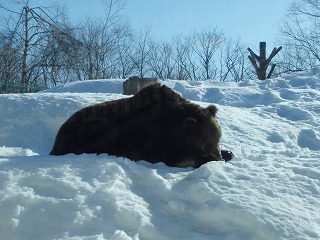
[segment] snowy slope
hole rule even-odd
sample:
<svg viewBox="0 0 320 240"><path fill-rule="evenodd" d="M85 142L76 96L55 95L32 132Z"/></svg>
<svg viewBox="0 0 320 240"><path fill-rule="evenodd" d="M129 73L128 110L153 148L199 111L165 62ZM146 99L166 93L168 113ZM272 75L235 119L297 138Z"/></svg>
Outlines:
<svg viewBox="0 0 320 240"><path fill-rule="evenodd" d="M219 108L218 119L223 128L222 147L230 149L237 155L231 163L213 162L206 164L195 170L168 167L161 163L153 165L142 161L137 163L124 159L106 155L69 155L56 157L48 155L59 127L76 110L91 104L108 100L122 98L122 80L99 80L74 83L56 87L42 93L32 94L0 95L0 239L19 240L39 239L90 240L197 239L240 240L255 239L320 239L320 71L315 69L261 82L257 80L238 83L167 81L163 82L202 107L214 102Z"/></svg>

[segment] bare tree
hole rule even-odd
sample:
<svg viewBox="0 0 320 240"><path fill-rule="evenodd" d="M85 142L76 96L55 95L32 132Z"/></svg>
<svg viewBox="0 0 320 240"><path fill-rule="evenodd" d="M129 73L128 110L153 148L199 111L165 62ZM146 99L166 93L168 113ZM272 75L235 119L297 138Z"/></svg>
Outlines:
<svg viewBox="0 0 320 240"><path fill-rule="evenodd" d="M79 53L82 46L82 43L77 40L74 35L74 30L65 28L63 32L61 31L57 31L53 34L53 38L49 39L44 47L41 52L43 57L41 66L44 82L46 87L49 87L53 85L62 84L69 82L75 81L78 77L79 69L78 65L79 59L80 54Z"/></svg>
<svg viewBox="0 0 320 240"><path fill-rule="evenodd" d="M294 71L303 68L310 68L320 66L320 0L301 0L299 1L294 1L289 7L287 16L281 25L280 30L282 37L283 45L286 45L287 50L283 52L282 60L287 60L282 62L282 68L286 71ZM289 57L294 59L288 60Z"/></svg>
<svg viewBox="0 0 320 240"><path fill-rule="evenodd" d="M128 26L122 30L124 31L118 32L119 36L117 36L118 39L117 44L117 65L118 71L117 76L124 79L125 78L129 77L129 75L133 73L135 66L132 57L134 54L133 39L134 39L132 30L131 30L129 26L127 25Z"/></svg>
<svg viewBox="0 0 320 240"><path fill-rule="evenodd" d="M105 28L110 28L114 26L121 25L123 24L123 18L121 14L126 5L126 0L103 0L105 13L103 19L104 17Z"/></svg>
<svg viewBox="0 0 320 240"><path fill-rule="evenodd" d="M82 47L79 53L79 80L91 79L102 78L103 76L102 72L104 69L105 58L104 58L110 47L108 45L108 40L111 41L112 39L105 38L104 33L107 29L104 29L104 24L96 20L91 19L87 19L80 27L77 38L81 43Z"/></svg>
<svg viewBox="0 0 320 240"><path fill-rule="evenodd" d="M203 69L203 73L201 74L201 78L205 80L206 79L211 79L215 78L216 74L216 68L214 58L214 54L218 49L219 47L225 40L222 32L218 31L216 27L213 29L206 29L199 32L196 32L193 34L192 43L193 50L199 59L199 61Z"/></svg>
<svg viewBox="0 0 320 240"><path fill-rule="evenodd" d="M287 44L283 47L283 51L279 56L278 67L276 73L278 75L285 73L287 73L301 71L311 68L316 67L317 65L317 61L313 56L311 52L307 51L304 50L299 47L293 47L292 44Z"/></svg>
<svg viewBox="0 0 320 240"><path fill-rule="evenodd" d="M180 80L192 80L192 75L190 71L191 68L192 70L192 66L189 65L190 61L190 58L192 50L190 43L187 38L180 35L181 36L176 36L172 39L173 53L173 57L174 67L175 65L174 73L175 79Z"/></svg>
<svg viewBox="0 0 320 240"><path fill-rule="evenodd" d="M173 53L173 49L170 43L166 42L162 42L158 43L155 42L151 50L150 65L150 69L153 73L153 75L161 79L170 79L174 78L174 69L173 56L172 58Z"/></svg>
<svg viewBox="0 0 320 240"><path fill-rule="evenodd" d="M16 84L16 79L19 79L20 75L20 73L18 70L20 65L19 54L19 49L16 48L13 43L11 35L7 33L0 33L0 93L5 93L14 92L13 86L17 85Z"/></svg>
<svg viewBox="0 0 320 240"><path fill-rule="evenodd" d="M43 65L49 55L43 55L45 49L48 45L49 41L53 42L56 32L63 32L63 26L58 22L60 11L53 12L51 8L39 7L33 7L29 6L27 1L20 12L15 12L4 8L0 8L4 11L12 13L12 19L9 19L15 24L8 24L5 29L10 37L12 46L19 51L18 55L20 64L18 69L20 70L20 91L24 92L29 91L35 91L30 88L32 87L45 87L42 82L43 78Z"/></svg>
<svg viewBox="0 0 320 240"><path fill-rule="evenodd" d="M7 21L9 23L0 29L1 34L0 38L7 40L0 42L0 74L7 79L19 79L19 82L14 81L21 86L19 91L31 91L31 87L40 87L44 88L61 83L77 80L103 78L108 78L119 75L119 53L118 48L122 39L127 37L129 27L120 14L125 5L125 1L121 0L104 0L105 11L102 18L93 20L88 20L74 28L65 20L67 19L62 10L57 7L34 7L29 5L29 0L23 2L20 12L10 10L1 5L0 10L11 14L11 18ZM125 63L123 48L121 54L122 63ZM10 71L10 75L8 69L15 69Z"/></svg>
<svg viewBox="0 0 320 240"><path fill-rule="evenodd" d="M128 49L125 49L124 43L126 36L130 31L127 23L120 18L120 13L125 5L125 3L121 0L105 0L105 13L102 18L88 19L80 25L78 32L77 39L82 45L79 52L78 73L79 80L89 79L108 78L119 75L119 61L122 62L122 73L124 74L129 69L124 69L124 59ZM118 50L120 46L122 49Z"/></svg>
<svg viewBox="0 0 320 240"><path fill-rule="evenodd" d="M148 68L148 60L149 62L152 47L152 43L150 35L151 31L151 27L145 27L147 28L143 31L139 32L139 33L136 37L136 39L134 47L135 50L131 58L134 64L135 68L137 72L140 77L144 77L147 73L149 69Z"/></svg>
<svg viewBox="0 0 320 240"><path fill-rule="evenodd" d="M235 41L230 40L225 42L220 49L220 53L219 62L220 60L219 74L218 78L222 81L236 81L236 82L251 78L252 76L251 72L248 70L249 66L246 53L244 50L245 48L239 39Z"/></svg>

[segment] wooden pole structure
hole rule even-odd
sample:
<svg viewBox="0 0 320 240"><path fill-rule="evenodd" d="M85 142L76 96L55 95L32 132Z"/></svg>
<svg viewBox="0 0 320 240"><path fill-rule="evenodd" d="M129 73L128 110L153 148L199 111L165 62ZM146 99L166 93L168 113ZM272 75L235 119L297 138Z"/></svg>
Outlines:
<svg viewBox="0 0 320 240"><path fill-rule="evenodd" d="M268 67L271 61L271 59L282 49L281 45L279 48L274 48L272 52L268 58L266 58L266 42L260 42L260 56L259 56L253 52L249 47L248 50L250 54L248 57L250 61L254 67L259 80L265 80L266 78L270 78L276 66L276 64L272 64L272 66L267 76L266 72Z"/></svg>

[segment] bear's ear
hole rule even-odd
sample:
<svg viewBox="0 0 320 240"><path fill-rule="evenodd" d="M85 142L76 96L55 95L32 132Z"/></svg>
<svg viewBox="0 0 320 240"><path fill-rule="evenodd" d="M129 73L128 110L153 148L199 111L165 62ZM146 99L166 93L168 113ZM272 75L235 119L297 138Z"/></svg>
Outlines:
<svg viewBox="0 0 320 240"><path fill-rule="evenodd" d="M218 110L216 106L212 105L210 105L206 108L212 116L215 117Z"/></svg>

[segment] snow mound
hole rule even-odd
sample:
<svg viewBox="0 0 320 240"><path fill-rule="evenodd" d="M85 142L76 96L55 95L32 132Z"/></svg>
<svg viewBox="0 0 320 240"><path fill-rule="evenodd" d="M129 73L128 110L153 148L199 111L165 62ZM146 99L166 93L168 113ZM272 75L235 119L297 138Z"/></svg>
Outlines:
<svg viewBox="0 0 320 240"><path fill-rule="evenodd" d="M195 82L168 80L163 82L185 97L204 107L215 103L219 109L217 117L223 128L222 147L232 150L237 156L231 163L210 162L195 170L168 167L163 164L150 164L144 161L136 162L103 154L98 156L93 154L54 156L49 155L56 133L63 122L77 110L95 103L127 97L122 94L122 80L101 80L77 82L59 86L37 94L0 94L0 239L96 240L193 239L245 240L250 239L320 239L320 152L320 70L311 70L264 81L254 80L243 82Z"/></svg>
<svg viewBox="0 0 320 240"><path fill-rule="evenodd" d="M55 93L67 92L72 93L81 93L85 92L90 93L97 93L95 92L104 93L117 93L121 94L122 92L122 85L124 80L120 79L108 79L108 82L104 79L100 80L89 80L77 82L73 82L61 85L56 86L42 92Z"/></svg>

